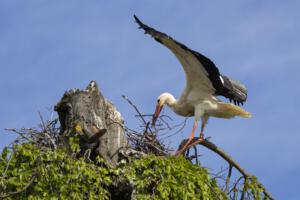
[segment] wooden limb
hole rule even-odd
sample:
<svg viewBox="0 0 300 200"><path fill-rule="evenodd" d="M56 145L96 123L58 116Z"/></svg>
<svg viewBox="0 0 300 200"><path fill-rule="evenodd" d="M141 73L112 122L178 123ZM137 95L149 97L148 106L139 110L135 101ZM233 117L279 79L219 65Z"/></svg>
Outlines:
<svg viewBox="0 0 300 200"><path fill-rule="evenodd" d="M245 178L243 186L243 189L240 200L244 200L245 199L245 195L248 187L247 186L248 182L248 178Z"/></svg>
<svg viewBox="0 0 300 200"><path fill-rule="evenodd" d="M246 179L252 178L253 176L240 166L240 165L221 149L213 143L206 139L200 140L199 139L201 138L195 137L192 141L192 146L199 144L209 149L214 152L220 156L225 160L233 167L239 171L245 178ZM264 195L270 199L270 200L274 200L274 198L272 196L262 184L258 182L258 186L262 188L263 190ZM179 150L180 149L182 145L187 144L185 143L189 140L188 139L184 139L179 146ZM189 147L191 147L190 145Z"/></svg>
<svg viewBox="0 0 300 200"><path fill-rule="evenodd" d="M197 148L198 147L194 146L193 145L195 156L197 167L199 164L198 157Z"/></svg>
<svg viewBox="0 0 300 200"><path fill-rule="evenodd" d="M229 189L229 185L232 172L232 165L229 165L228 173L225 184L225 193L228 193Z"/></svg>
<svg viewBox="0 0 300 200"><path fill-rule="evenodd" d="M227 194L228 195L233 191L237 190L237 187L239 183L243 178L244 180L244 176L240 176L235 182L234 185ZM235 191L233 194L233 197L230 199L237 199L237 197L235 196L237 196Z"/></svg>

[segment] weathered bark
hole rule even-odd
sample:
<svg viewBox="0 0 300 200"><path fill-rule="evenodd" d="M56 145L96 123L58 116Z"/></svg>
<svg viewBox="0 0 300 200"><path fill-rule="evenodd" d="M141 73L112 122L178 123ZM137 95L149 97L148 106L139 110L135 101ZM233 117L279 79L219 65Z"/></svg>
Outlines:
<svg viewBox="0 0 300 200"><path fill-rule="evenodd" d="M118 150L124 147L127 147L128 143L124 131L124 123L121 115L113 104L104 98L100 92L95 81L91 81L85 90L73 89L66 92L65 93L60 101L55 107L55 111L57 111L61 125L61 133L65 134L73 130L77 130L81 136L81 142L80 144L82 149L92 149L94 153L101 155L108 163L115 165L118 160Z"/></svg>

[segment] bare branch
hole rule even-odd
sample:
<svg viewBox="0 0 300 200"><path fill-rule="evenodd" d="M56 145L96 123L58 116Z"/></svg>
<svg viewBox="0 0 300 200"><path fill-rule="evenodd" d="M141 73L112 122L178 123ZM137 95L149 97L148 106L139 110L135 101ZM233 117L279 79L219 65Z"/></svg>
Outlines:
<svg viewBox="0 0 300 200"><path fill-rule="evenodd" d="M198 144L204 146L212 151L216 153L229 163L232 166L238 170L245 178L246 179L254 177L244 169L234 160L227 154L213 143L206 139L201 140L200 141L198 137L196 137L192 140L192 144L189 147L193 146ZM258 183L258 186L262 188L265 195L266 196L270 199L272 200L274 199L270 193L267 190L261 183ZM184 145L187 141L189 139L186 139L182 141L179 147L179 148Z"/></svg>
<svg viewBox="0 0 300 200"><path fill-rule="evenodd" d="M179 129L173 133L163 138L164 139L166 139L175 135L179 133L185 128L186 124L188 118L185 118L185 120L179 124L176 125L171 128L174 129L178 127L179 127ZM169 133L168 131L167 133ZM164 133L163 135L165 135Z"/></svg>
<svg viewBox="0 0 300 200"><path fill-rule="evenodd" d="M249 178L245 177L244 182L243 189L240 200L244 200L245 198L245 194L247 190L248 179Z"/></svg>
<svg viewBox="0 0 300 200"><path fill-rule="evenodd" d="M228 193L229 189L229 185L232 172L232 165L229 165L228 173L225 184L225 193Z"/></svg>
<svg viewBox="0 0 300 200"><path fill-rule="evenodd" d="M135 109L135 110L138 114L138 115L143 122L145 126L147 123L144 118L140 111L139 110L136 105L134 105L130 99L124 95L121 96Z"/></svg>

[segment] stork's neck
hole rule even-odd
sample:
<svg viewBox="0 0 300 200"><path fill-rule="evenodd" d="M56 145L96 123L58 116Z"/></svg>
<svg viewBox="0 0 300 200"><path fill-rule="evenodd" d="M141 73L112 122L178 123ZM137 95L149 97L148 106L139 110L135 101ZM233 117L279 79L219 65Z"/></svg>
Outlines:
<svg viewBox="0 0 300 200"><path fill-rule="evenodd" d="M171 108L175 106L176 106L177 102L177 101L173 95L169 93L165 92L166 93L162 93L158 98L158 102L162 107L162 105L166 105L170 107Z"/></svg>
<svg viewBox="0 0 300 200"><path fill-rule="evenodd" d="M168 92L165 100L165 104L171 108L173 109L174 108L177 106L177 101L173 95L169 93Z"/></svg>
<svg viewBox="0 0 300 200"><path fill-rule="evenodd" d="M159 99L161 105L165 105L164 104L171 108L176 114L183 116L190 116L194 115L194 109L193 105L185 103L180 103L180 101L177 101L173 95L169 93L163 93L158 97L158 101Z"/></svg>

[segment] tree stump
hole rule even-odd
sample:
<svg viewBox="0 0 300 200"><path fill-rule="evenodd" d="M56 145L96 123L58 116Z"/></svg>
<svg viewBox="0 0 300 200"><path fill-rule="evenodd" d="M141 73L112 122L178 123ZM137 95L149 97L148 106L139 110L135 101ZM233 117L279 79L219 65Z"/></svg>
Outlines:
<svg viewBox="0 0 300 200"><path fill-rule="evenodd" d="M92 80L85 90L73 89L66 92L57 104L54 109L58 113L61 126L60 134L65 134L75 129L80 135L81 140L80 145L81 149L92 149L96 155L100 155L109 163L115 166L119 159L119 150L128 146L128 143L124 131L124 122L121 115L113 104L104 98L99 90L96 82Z"/></svg>

